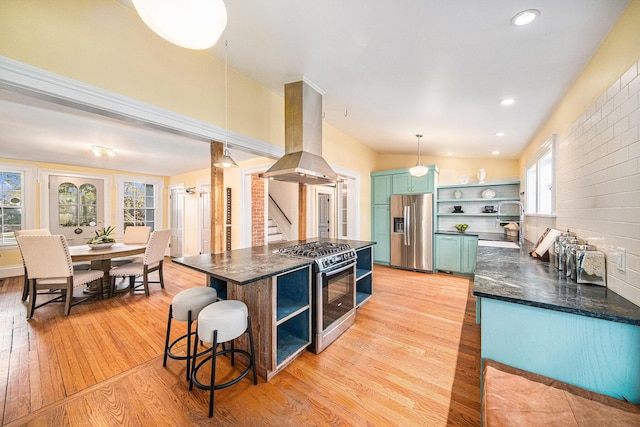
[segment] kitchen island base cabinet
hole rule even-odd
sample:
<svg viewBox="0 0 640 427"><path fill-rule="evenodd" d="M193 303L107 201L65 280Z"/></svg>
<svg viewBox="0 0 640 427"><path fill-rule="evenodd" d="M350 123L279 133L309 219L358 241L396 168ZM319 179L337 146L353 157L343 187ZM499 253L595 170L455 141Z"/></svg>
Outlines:
<svg viewBox="0 0 640 427"><path fill-rule="evenodd" d="M370 298L373 293L373 283L372 279L373 269L373 247L371 246L356 250L357 257L356 270L356 307L359 307L363 303Z"/></svg>
<svg viewBox="0 0 640 427"><path fill-rule="evenodd" d="M255 348L256 370L258 375L267 381L279 372L304 351L311 341L311 266L305 266L301 268L243 285L232 282L225 282L210 277L210 285L226 294L226 298L243 301L247 306L249 314L252 319ZM248 340L242 337L236 341L239 347L244 349L248 348Z"/></svg>
<svg viewBox="0 0 640 427"><path fill-rule="evenodd" d="M640 405L640 326L498 300L478 297L481 323L481 360L489 359L527 371L552 378L590 390L635 403Z"/></svg>

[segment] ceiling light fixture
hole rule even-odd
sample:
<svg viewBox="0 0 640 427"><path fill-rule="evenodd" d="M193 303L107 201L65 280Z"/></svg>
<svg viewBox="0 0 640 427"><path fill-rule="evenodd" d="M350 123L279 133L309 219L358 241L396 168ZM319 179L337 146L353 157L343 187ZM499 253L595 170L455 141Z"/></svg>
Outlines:
<svg viewBox="0 0 640 427"><path fill-rule="evenodd" d="M420 139L423 135L419 134L415 134L418 139L418 160L417 165L409 169L410 176L411 175L415 177L421 177L427 174L428 170L429 170L428 167L422 165L420 159Z"/></svg>
<svg viewBox="0 0 640 427"><path fill-rule="evenodd" d="M223 0L132 0L137 12L146 25L161 37L172 43L185 48L194 49L208 49L217 42L226 26L227 20L227 12Z"/></svg>
<svg viewBox="0 0 640 427"><path fill-rule="evenodd" d="M495 135L499 137L502 137L506 134L503 132L497 132Z"/></svg>
<svg viewBox="0 0 640 427"><path fill-rule="evenodd" d="M497 150L495 150L491 153L494 155L498 155L501 153Z"/></svg>
<svg viewBox="0 0 640 427"><path fill-rule="evenodd" d="M225 168L238 167L237 163L231 158L230 153L228 147L228 126L227 122L228 114L228 95L227 97L228 89L228 63L227 59L228 41L225 41L225 134L224 149L223 156L218 159L214 163L214 167Z"/></svg>
<svg viewBox="0 0 640 427"><path fill-rule="evenodd" d="M90 148L95 156L98 157L106 156L113 157L115 156L115 151L112 149L107 147L94 145Z"/></svg>
<svg viewBox="0 0 640 427"><path fill-rule="evenodd" d="M515 103L515 99L511 98L505 98L500 100L500 104L506 106L512 105Z"/></svg>
<svg viewBox="0 0 640 427"><path fill-rule="evenodd" d="M518 26L523 26L529 24L535 20L540 15L540 11L535 9L530 9L517 13L511 20L511 25Z"/></svg>

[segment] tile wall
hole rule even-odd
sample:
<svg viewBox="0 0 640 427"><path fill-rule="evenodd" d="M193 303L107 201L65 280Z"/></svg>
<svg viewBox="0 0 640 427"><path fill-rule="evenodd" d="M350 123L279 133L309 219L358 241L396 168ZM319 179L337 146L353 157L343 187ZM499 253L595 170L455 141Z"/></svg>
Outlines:
<svg viewBox="0 0 640 427"><path fill-rule="evenodd" d="M591 244L595 245L607 255L607 279L609 288L636 304L640 306L640 60L628 70L577 119L569 129L558 135L557 158L556 229L563 230L569 228ZM624 271L617 268L612 261L623 247L626 253L626 267ZM528 224L530 232L553 222L548 219L540 218Z"/></svg>

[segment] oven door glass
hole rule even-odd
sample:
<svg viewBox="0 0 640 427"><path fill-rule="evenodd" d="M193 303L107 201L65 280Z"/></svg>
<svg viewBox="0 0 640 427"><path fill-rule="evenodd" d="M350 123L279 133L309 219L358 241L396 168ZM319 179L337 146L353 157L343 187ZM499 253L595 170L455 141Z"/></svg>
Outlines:
<svg viewBox="0 0 640 427"><path fill-rule="evenodd" d="M356 269L354 264L345 269L341 268L335 272L321 273L322 289L322 312L323 324L322 330L328 329L326 328L347 313L355 307L355 279Z"/></svg>

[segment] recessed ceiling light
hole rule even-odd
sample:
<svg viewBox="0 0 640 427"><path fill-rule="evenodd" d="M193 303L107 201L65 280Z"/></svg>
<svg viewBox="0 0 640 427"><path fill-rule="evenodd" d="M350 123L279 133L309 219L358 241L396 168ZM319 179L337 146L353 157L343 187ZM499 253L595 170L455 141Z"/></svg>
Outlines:
<svg viewBox="0 0 640 427"><path fill-rule="evenodd" d="M497 150L495 150L491 153L494 155L498 155L501 153Z"/></svg>
<svg viewBox="0 0 640 427"><path fill-rule="evenodd" d="M497 132L495 135L499 137L503 137L505 135L504 132Z"/></svg>
<svg viewBox="0 0 640 427"><path fill-rule="evenodd" d="M448 156L452 156L454 154L452 152L448 152L447 154Z"/></svg>
<svg viewBox="0 0 640 427"><path fill-rule="evenodd" d="M511 98L504 98L506 99L501 99L500 102L501 105L505 105L505 106L514 104L515 103L515 99Z"/></svg>
<svg viewBox="0 0 640 427"><path fill-rule="evenodd" d="M515 15L511 20L511 25L517 26L521 26L529 24L535 20L540 14L540 11L535 9L528 9L530 10L525 10Z"/></svg>

